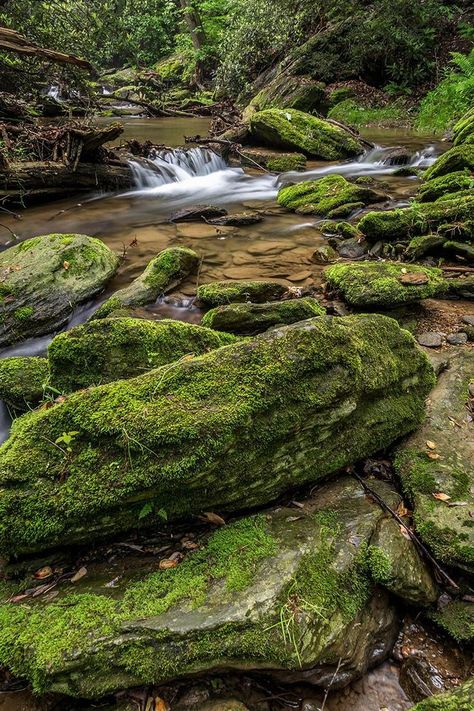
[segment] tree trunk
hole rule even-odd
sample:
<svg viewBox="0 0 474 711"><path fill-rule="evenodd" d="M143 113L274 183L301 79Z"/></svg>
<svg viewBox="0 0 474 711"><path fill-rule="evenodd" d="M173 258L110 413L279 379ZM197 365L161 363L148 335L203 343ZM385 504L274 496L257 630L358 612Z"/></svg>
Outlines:
<svg viewBox="0 0 474 711"><path fill-rule="evenodd" d="M189 0L179 0L188 28L190 32L194 48L198 51L204 46L206 39L204 29L198 12Z"/></svg>

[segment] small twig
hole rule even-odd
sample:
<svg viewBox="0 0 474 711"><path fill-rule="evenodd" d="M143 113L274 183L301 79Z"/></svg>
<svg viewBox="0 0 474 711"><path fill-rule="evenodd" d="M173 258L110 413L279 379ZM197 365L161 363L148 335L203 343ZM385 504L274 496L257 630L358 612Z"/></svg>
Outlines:
<svg viewBox="0 0 474 711"><path fill-rule="evenodd" d="M18 239L18 237L11 229L11 228L6 225L2 223L0 223L0 227L2 227L8 231L9 231L12 236L14 239Z"/></svg>
<svg viewBox="0 0 474 711"><path fill-rule="evenodd" d="M428 559L439 575L452 589L459 590L459 587L441 567L411 528L409 528L398 514L384 501L382 497L367 484L353 468L352 473L362 486L367 493L385 510L398 522L400 526L404 528L412 540L424 557Z"/></svg>
<svg viewBox="0 0 474 711"><path fill-rule="evenodd" d="M338 664L329 684L325 691L325 693L320 711L324 711L324 710L329 693L338 673L342 663L342 657L340 657L338 663Z"/></svg>

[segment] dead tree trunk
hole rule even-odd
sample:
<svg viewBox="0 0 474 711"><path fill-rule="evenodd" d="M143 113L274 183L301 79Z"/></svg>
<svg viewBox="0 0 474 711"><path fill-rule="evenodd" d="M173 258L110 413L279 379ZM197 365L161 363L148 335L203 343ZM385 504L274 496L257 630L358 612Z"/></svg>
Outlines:
<svg viewBox="0 0 474 711"><path fill-rule="evenodd" d="M92 64L86 60L76 57L76 56L41 47L28 39L16 31L4 27L0 27L0 51L13 52L25 56L32 56L61 64L70 64L87 71L91 73L96 73Z"/></svg>

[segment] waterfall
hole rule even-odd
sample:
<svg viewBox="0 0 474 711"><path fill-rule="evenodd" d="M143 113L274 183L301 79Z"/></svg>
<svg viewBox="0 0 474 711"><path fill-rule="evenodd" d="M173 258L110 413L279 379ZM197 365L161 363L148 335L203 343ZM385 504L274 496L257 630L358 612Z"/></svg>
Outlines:
<svg viewBox="0 0 474 711"><path fill-rule="evenodd" d="M224 170L228 167L224 160L214 152L208 149L198 147L187 149L163 150L152 149L148 157L147 162L154 165L147 166L137 161L130 162L135 184L138 189L158 187L171 183L181 182L197 176L206 176L219 171Z"/></svg>

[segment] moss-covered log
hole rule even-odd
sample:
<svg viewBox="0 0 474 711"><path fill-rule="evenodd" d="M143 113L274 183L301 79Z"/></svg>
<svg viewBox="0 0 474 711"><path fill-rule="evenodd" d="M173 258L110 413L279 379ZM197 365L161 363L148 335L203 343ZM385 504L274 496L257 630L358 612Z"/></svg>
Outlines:
<svg viewBox="0 0 474 711"><path fill-rule="evenodd" d="M0 553L4 555L37 551L61 544L93 540L143 524L139 516L145 506L165 510L171 520L206 510L235 510L267 502L287 488L325 477L362 457L370 455L416 427L424 417L424 400L434 381L428 360L416 347L413 337L390 318L377 315L341 318L319 317L213 351L205 355L168 364L131 380L122 380L78 393L50 409L27 414L15 421L10 438L0 450ZM63 434L70 436L68 447L61 446Z"/></svg>
<svg viewBox="0 0 474 711"><path fill-rule="evenodd" d="M30 682L37 693L48 690L89 698L142 684L161 683L183 675L222 669L254 669L287 671L293 682L300 679L318 684L346 684L388 656L397 635L398 623L395 609L380 585L386 585L408 600L425 606L437 597L430 575L410 541L402 536L397 525L391 527L389 534L372 542L379 526L386 528L385 514L378 504L362 494L357 481L346 477L323 487L305 503L301 515L294 516L294 509L283 507L233 522L209 536L175 568L159 571L155 562L137 567L136 557L120 562L121 579L110 588L110 563L91 563L87 575L73 585L68 581L56 588L56 599L30 598L25 605L0 602L0 663ZM372 484L388 504L396 509L401 498L384 482Z"/></svg>
<svg viewBox="0 0 474 711"><path fill-rule="evenodd" d="M119 262L118 257L99 239L77 234L53 234L31 238L0 253L0 270L2 277L0 284L0 345L7 345L26 338L51 332L65 323L77 305L100 291L115 272Z"/></svg>

